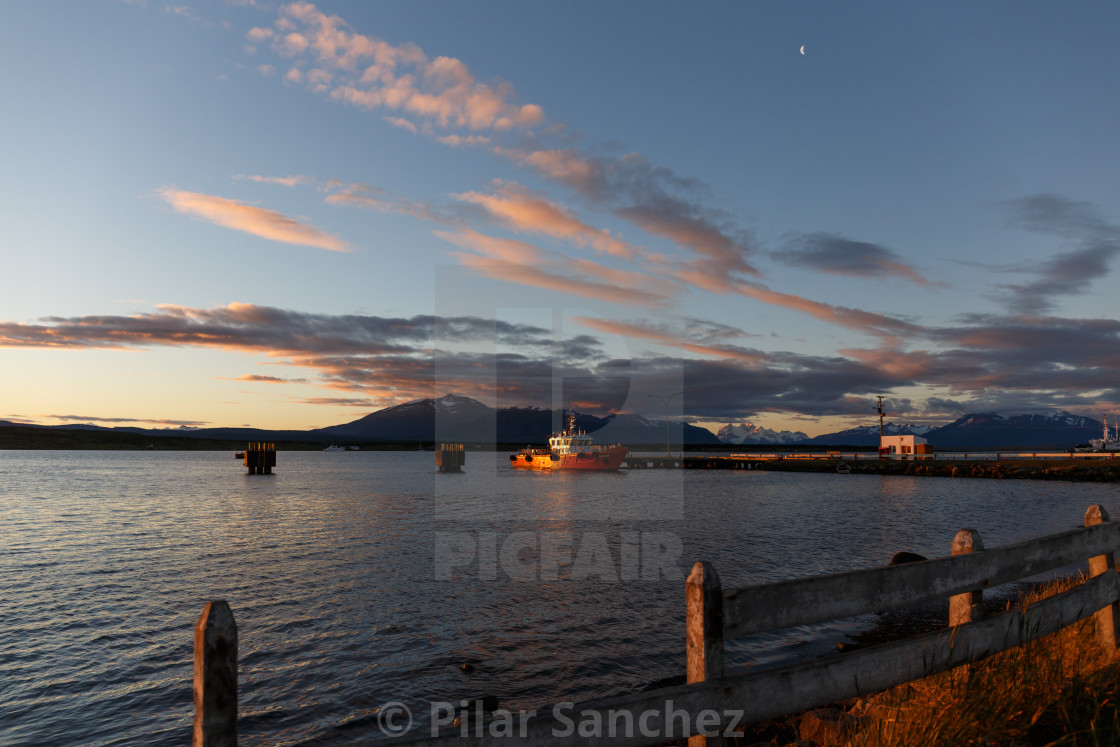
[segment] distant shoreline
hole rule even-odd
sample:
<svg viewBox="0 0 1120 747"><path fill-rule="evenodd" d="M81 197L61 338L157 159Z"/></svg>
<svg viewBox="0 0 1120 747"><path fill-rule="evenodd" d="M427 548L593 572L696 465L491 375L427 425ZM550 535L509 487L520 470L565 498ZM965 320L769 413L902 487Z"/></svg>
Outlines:
<svg viewBox="0 0 1120 747"><path fill-rule="evenodd" d="M878 460L863 462L845 461L851 472L837 475L837 468L842 460L775 460L762 463L754 469L771 471L831 473L841 477L856 475L922 476L935 477L969 477L973 478L1055 480L1086 482L1120 482L1120 460L1085 461L1068 459L1024 460L1005 459L1000 461L985 460L919 461Z"/></svg>

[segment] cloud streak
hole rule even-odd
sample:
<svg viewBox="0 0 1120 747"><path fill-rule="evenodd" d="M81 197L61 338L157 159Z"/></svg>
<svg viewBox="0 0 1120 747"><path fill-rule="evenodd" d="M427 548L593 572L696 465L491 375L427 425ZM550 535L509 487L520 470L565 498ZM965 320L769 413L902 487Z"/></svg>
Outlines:
<svg viewBox="0 0 1120 747"><path fill-rule="evenodd" d="M591 334L555 340L551 329L475 317L324 315L246 304L205 309L171 306L132 316L51 317L35 323L0 322L0 346L64 349L140 349L156 347L202 347L260 355L271 361L314 371L318 387L360 394L378 407L449 390L504 404L531 405L551 402L554 381L565 380L565 397L610 411L623 405L628 391L658 391L684 382L687 414L693 418L724 421L770 412L807 417L867 415L870 396L921 385L931 392L929 407L943 415L943 408L978 403L991 408L1002 402L1072 410L1120 400L1120 320L985 315L965 317L958 326L917 327L908 344L925 343L926 349L906 349L901 346L845 350L834 356L817 356L742 346L741 339L759 339L731 326L694 319L665 323L579 319L590 330L631 339L637 352L648 342L700 356L683 359L638 352L630 359L608 358L604 340ZM237 380L280 384L279 377L247 375ZM629 404L633 411L649 405L643 402Z"/></svg>
<svg viewBox="0 0 1120 747"><path fill-rule="evenodd" d="M773 259L795 267L803 267L840 276L870 278L895 277L928 287L932 283L893 251L877 244L852 240L838 235L823 233L801 234L788 241L782 251L771 253Z"/></svg>
<svg viewBox="0 0 1120 747"><path fill-rule="evenodd" d="M264 375L252 374L246 374L239 377L227 378L229 377L222 377L226 380L259 383L276 383L280 384L295 383L306 383L308 379L302 378L287 378Z"/></svg>
<svg viewBox="0 0 1120 747"><path fill-rule="evenodd" d="M517 232L542 234L570 242L581 247L590 247L598 252L630 260L643 252L639 249L613 236L605 229L595 229L577 218L569 211L539 196L532 194L517 184L499 184L496 192L488 194L474 191L453 195L458 200L479 206L501 224Z"/></svg>
<svg viewBox="0 0 1120 747"><path fill-rule="evenodd" d="M272 184L290 187L314 183L316 181L313 177L305 175L293 175L285 177L272 177L260 175L245 175L241 174L234 177L235 179L251 181L259 183Z"/></svg>
<svg viewBox="0 0 1120 747"><path fill-rule="evenodd" d="M98 423L133 424L149 424L170 427L186 427L191 428L208 426L208 421L179 420L112 417L103 417L83 415L42 414L41 418L56 420L65 423L91 424Z"/></svg>
<svg viewBox="0 0 1120 747"><path fill-rule="evenodd" d="M1027 283L998 285L1006 292L1002 299L1012 312L1022 314L1044 313L1053 310L1060 298L1086 293L1092 282L1108 273L1113 262L1120 253L1120 228L1105 221L1091 203L1070 200L1053 194L1039 194L1004 203L1011 215L1010 224L1034 232L1056 235L1076 244L1076 248L1058 254L1046 260L1002 268L1007 271L1032 275L1037 279Z"/></svg>
<svg viewBox="0 0 1120 747"><path fill-rule="evenodd" d="M267 240L340 252L350 251L349 246L337 237L305 223L272 210L257 207L235 200L177 189L173 187L163 187L157 192L177 212L204 220L213 224L247 233Z"/></svg>
<svg viewBox="0 0 1120 747"><path fill-rule="evenodd" d="M674 291L672 284L659 278L643 273L617 269L586 259L574 259L562 254L548 252L527 242L490 236L468 229L456 231L436 230L435 235L465 250L454 255L460 263L486 277L626 305L655 306L665 303Z"/></svg>

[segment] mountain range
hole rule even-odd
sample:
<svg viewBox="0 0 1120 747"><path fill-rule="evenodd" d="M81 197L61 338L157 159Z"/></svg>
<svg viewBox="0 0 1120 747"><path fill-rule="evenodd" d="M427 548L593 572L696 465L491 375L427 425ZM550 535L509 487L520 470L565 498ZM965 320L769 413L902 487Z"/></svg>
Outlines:
<svg viewBox="0 0 1120 747"><path fill-rule="evenodd" d="M975 413L966 415L944 426L885 423L882 429L885 435L915 435L924 438L939 451L995 450L1000 449L1067 450L1092 438L1101 437L1102 423L1092 418L1061 411L1048 414L1026 414L1006 416L995 413ZM787 430L779 433L747 424L728 426L718 432L723 443L785 445L875 447L879 442L879 429L877 425L862 426L816 437L790 441ZM741 435L745 436L745 440L734 440Z"/></svg>
<svg viewBox="0 0 1120 747"><path fill-rule="evenodd" d="M545 444L550 434L564 427L564 411L530 407L492 408L471 398L449 394L437 399L421 399L377 411L353 422L311 431L338 440L383 441L387 440L446 441L464 441L515 444ZM650 444L664 443L666 438L665 423L652 421L640 416L620 414L600 418L589 414L576 413L576 428L593 434L599 443ZM683 442L689 445L720 444L719 440L708 430L683 423ZM670 423L669 440L676 445L682 442L682 423Z"/></svg>
<svg viewBox="0 0 1120 747"><path fill-rule="evenodd" d="M41 428L139 433L155 437L171 435L206 439L323 442L419 442L450 441L510 444L546 444L549 434L564 426L564 411L535 407L493 408L469 397L449 394L439 398L420 399L376 411L349 423L305 431L238 428L145 429L132 426L111 428L88 424L66 424ZM995 413L973 413L944 426L884 423L884 433L891 435L917 434L941 451L1013 449L1064 450L1102 435L1101 421L1064 412L1005 416ZM776 431L747 423L725 425L716 435L705 429L678 421L669 423L668 441L674 445L752 445L830 447L875 447L879 441L878 425L863 426L810 438L801 431ZM597 442L653 446L666 443L666 423L624 413L600 417L577 412L576 428L594 434ZM0 426L25 425L0 420Z"/></svg>

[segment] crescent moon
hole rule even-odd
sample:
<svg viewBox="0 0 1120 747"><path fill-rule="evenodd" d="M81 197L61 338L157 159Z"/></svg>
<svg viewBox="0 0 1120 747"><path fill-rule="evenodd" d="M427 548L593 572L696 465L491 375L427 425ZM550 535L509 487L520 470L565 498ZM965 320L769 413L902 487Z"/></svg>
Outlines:
<svg viewBox="0 0 1120 747"><path fill-rule="evenodd" d="M800 49L800 53L803 55L805 55L805 47L803 44Z"/></svg>

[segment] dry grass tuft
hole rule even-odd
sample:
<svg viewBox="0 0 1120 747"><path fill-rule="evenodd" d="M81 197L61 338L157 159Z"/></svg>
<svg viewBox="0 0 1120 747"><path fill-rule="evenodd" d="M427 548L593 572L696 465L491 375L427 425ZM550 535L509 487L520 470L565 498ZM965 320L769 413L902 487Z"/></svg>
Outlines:
<svg viewBox="0 0 1120 747"><path fill-rule="evenodd" d="M999 654L979 663L900 686L857 702L849 711L860 718L861 730L842 743L848 747L944 747L956 745L1120 745L1120 659L1115 652L1105 653L1097 643L1092 617L1026 646ZM1084 578L1055 581L1019 600L1022 607L1079 585Z"/></svg>

